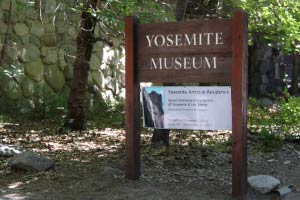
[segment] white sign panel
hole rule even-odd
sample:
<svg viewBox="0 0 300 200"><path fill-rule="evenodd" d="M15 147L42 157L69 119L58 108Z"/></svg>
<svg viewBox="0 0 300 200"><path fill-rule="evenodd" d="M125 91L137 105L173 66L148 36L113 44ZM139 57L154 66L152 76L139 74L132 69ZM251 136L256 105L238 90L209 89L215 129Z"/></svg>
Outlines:
<svg viewBox="0 0 300 200"><path fill-rule="evenodd" d="M144 123L144 127L150 127L160 129L180 129L203 130L231 130L232 126L232 116L231 93L231 87L227 86L209 86L205 87L146 87L142 89L142 95Z"/></svg>

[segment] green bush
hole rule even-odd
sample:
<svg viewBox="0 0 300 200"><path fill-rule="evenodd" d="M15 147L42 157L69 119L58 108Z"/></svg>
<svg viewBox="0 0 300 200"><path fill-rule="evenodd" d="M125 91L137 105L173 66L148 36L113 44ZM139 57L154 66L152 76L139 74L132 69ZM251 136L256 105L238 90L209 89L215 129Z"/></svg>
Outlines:
<svg viewBox="0 0 300 200"><path fill-rule="evenodd" d="M248 128L249 132L257 136L257 137L267 151L281 146L284 140L291 140L294 138L299 138L300 113L300 97L292 97L290 96L285 99L281 99L276 102L271 106L264 107L259 105L257 100L253 98L249 98L248 111Z"/></svg>

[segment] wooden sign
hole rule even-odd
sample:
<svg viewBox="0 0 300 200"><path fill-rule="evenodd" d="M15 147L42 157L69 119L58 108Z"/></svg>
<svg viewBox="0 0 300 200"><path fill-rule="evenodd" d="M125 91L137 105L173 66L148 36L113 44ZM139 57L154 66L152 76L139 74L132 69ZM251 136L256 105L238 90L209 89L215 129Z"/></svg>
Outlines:
<svg viewBox="0 0 300 200"><path fill-rule="evenodd" d="M246 129L247 121L247 62L248 64L247 28L248 18L245 12L239 11L233 13L232 19L209 20L169 23L139 24L137 18L127 17L126 22L125 34L126 66L125 82L126 88L126 176L130 179L139 179L140 173L140 82L180 83L184 82L197 83L230 83L232 88L232 137L233 141L232 146L232 196L237 197L246 198L247 190L247 133Z"/></svg>
<svg viewBox="0 0 300 200"><path fill-rule="evenodd" d="M139 82L162 82L160 81L177 83L180 82L230 82L231 80L231 28L231 20L225 19L219 20L185 22L145 24L137 24L137 31L137 77Z"/></svg>

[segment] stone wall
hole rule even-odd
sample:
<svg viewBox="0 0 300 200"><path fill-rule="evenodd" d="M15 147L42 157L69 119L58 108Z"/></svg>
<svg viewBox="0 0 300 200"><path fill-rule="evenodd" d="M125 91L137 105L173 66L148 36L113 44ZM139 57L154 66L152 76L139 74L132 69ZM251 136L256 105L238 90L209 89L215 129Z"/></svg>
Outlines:
<svg viewBox="0 0 300 200"><path fill-rule="evenodd" d="M0 112L14 108L24 108L24 105L33 108L37 107L37 104L48 96L61 96L66 99L68 96L70 85L73 78L73 65L76 52L76 39L79 29L80 17L80 13L72 12L70 3L76 1L60 0L43 0L40 9L33 5L30 6L29 0L0 0L0 49L1 53L0 80ZM114 47L109 47L105 44L101 42L96 42L93 48L93 53L90 62L90 69L88 83L89 98L100 97L114 99L124 95L124 50L120 46L120 39L114 38ZM96 36L101 33L98 27L96 31ZM10 11L10 1L12 6Z"/></svg>
<svg viewBox="0 0 300 200"><path fill-rule="evenodd" d="M269 97L273 94L281 94L285 87L285 85L283 82L284 75L283 58L283 54L279 52L277 48L269 46L267 41L264 39L262 34L256 33L253 37L253 44L254 45L250 46L249 53L249 95L256 97Z"/></svg>

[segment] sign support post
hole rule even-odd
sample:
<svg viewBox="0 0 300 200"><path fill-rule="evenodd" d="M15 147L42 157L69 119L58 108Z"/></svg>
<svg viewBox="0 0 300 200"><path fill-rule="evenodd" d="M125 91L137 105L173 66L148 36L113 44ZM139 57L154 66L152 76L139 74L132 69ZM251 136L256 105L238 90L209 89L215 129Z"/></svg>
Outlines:
<svg viewBox="0 0 300 200"><path fill-rule="evenodd" d="M126 114L125 118L126 130L126 142L125 146L126 150L126 177L130 179L135 180L139 178L140 174L140 122L139 118L140 106L140 87L137 81L136 73L136 69L135 65L136 63L135 59L136 59L135 51L136 45L135 40L136 26L138 22L138 19L133 17L127 17L125 21L125 35L126 67L125 81L126 89Z"/></svg>
<svg viewBox="0 0 300 200"><path fill-rule="evenodd" d="M232 141L233 139L232 148L232 196L244 199L246 199L247 189L247 82L248 58L247 21L248 20L246 12L234 12L232 22L232 91Z"/></svg>

